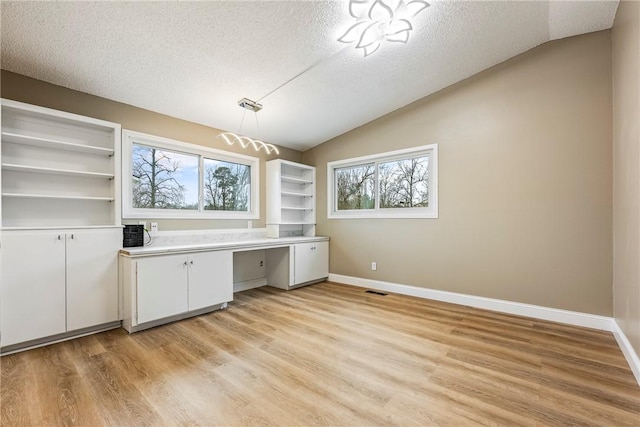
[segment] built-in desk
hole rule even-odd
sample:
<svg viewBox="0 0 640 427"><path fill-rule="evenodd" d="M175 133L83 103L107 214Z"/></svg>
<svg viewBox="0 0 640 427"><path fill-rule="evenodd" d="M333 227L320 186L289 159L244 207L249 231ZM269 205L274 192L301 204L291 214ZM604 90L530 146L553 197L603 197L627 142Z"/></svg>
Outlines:
<svg viewBox="0 0 640 427"><path fill-rule="evenodd" d="M328 276L328 251L329 237L314 237L264 238L240 240L221 240L212 242L196 243L164 244L144 247L126 248L120 251L120 265L121 301L123 325L130 333L176 320L224 308L233 300L234 278L236 290L265 285L286 289L291 289L325 280ZM253 273L250 279L237 281L245 276L245 270Z"/></svg>

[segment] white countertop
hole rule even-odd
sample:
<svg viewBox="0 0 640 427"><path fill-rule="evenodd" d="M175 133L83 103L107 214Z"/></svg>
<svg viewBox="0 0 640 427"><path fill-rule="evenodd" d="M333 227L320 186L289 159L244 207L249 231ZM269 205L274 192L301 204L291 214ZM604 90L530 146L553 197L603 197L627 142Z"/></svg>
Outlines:
<svg viewBox="0 0 640 427"><path fill-rule="evenodd" d="M273 238L265 238L241 240L221 240L216 242L157 245L153 245L141 247L136 247L124 248L120 250L120 254L130 257L162 254L188 252L213 250L234 249L238 250L267 248L287 246L292 244L319 241L326 241L330 238L323 236L305 237L299 236L297 237Z"/></svg>

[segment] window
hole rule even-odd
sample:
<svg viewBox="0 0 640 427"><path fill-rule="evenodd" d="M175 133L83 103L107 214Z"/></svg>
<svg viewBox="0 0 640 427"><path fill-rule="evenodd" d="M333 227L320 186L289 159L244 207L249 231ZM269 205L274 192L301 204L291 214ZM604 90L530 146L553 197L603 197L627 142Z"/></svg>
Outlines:
<svg viewBox="0 0 640 427"><path fill-rule="evenodd" d="M210 210L243 211L248 211L250 207L251 167L247 165L206 158L204 160L204 195L205 199L204 210Z"/></svg>
<svg viewBox="0 0 640 427"><path fill-rule="evenodd" d="M335 170L337 210L368 209L374 209L375 205L375 164L369 164L360 166L340 168Z"/></svg>
<svg viewBox="0 0 640 427"><path fill-rule="evenodd" d="M437 144L408 149L351 159L329 162L327 174L328 180L328 218L438 218L437 199Z"/></svg>
<svg viewBox="0 0 640 427"><path fill-rule="evenodd" d="M137 144L132 145L132 196L134 208L161 209L183 209L198 210L198 158L199 157Z"/></svg>
<svg viewBox="0 0 640 427"><path fill-rule="evenodd" d="M196 218L239 219L257 219L259 215L259 198L257 180L259 168L259 159L251 157L125 130L123 130L123 170L125 178L123 182L123 217L128 218Z"/></svg>

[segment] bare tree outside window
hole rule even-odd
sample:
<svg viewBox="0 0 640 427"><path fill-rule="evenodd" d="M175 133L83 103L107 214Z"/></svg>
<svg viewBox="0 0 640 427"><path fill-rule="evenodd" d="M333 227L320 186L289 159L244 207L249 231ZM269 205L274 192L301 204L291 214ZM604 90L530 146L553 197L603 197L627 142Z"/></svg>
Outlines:
<svg viewBox="0 0 640 427"><path fill-rule="evenodd" d="M375 165L371 164L345 168L336 169L335 174L337 186L337 210L371 209L375 208Z"/></svg>
<svg viewBox="0 0 640 427"><path fill-rule="evenodd" d="M354 218L438 218L438 156L437 143L353 158L327 162L329 192L328 205L328 219Z"/></svg>
<svg viewBox="0 0 640 427"><path fill-rule="evenodd" d="M251 177L251 167L246 165L204 158L204 193L205 201L204 210L250 211Z"/></svg>
<svg viewBox="0 0 640 427"><path fill-rule="evenodd" d="M197 169L195 173L195 182L193 178L193 173L185 170L196 161L195 167L197 168L197 157L141 145L134 144L132 150L132 161L133 207L138 208L173 209L197 209ZM195 189L196 198L192 197Z"/></svg>
<svg viewBox="0 0 640 427"><path fill-rule="evenodd" d="M247 156L126 130L123 130L123 173L130 178L123 180L123 205L122 209L124 218L186 218L247 219L258 218L259 212L258 182L260 160L255 157Z"/></svg>
<svg viewBox="0 0 640 427"><path fill-rule="evenodd" d="M371 164L353 166L335 169L336 194L337 210L353 210L376 209L376 197L379 197L379 208L412 208L429 206L429 156L422 156L413 158L403 159ZM376 192L376 170L377 174L378 188Z"/></svg>
<svg viewBox="0 0 640 427"><path fill-rule="evenodd" d="M428 207L429 186L428 185L428 157L421 157L382 163L378 164L379 173L380 208L401 208Z"/></svg>

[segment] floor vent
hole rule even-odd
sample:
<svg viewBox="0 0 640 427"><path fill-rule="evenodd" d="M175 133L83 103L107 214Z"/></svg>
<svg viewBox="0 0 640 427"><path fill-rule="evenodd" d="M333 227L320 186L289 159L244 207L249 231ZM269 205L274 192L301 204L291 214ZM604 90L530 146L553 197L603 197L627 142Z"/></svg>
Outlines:
<svg viewBox="0 0 640 427"><path fill-rule="evenodd" d="M366 290L365 293L369 293L383 296L389 295L387 293L371 290Z"/></svg>

